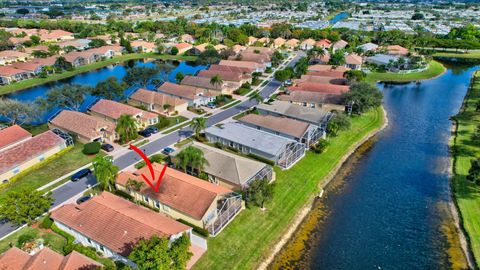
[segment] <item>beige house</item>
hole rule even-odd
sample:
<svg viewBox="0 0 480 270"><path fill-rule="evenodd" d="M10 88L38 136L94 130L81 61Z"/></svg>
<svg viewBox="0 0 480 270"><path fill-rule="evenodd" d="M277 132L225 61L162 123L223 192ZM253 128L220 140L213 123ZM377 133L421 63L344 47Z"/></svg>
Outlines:
<svg viewBox="0 0 480 270"><path fill-rule="evenodd" d="M0 152L0 183L6 183L13 177L18 174L43 161L64 149L67 147L66 141L51 131L47 131L27 140L20 142Z"/></svg>
<svg viewBox="0 0 480 270"><path fill-rule="evenodd" d="M300 45L300 48L303 50L309 50L315 47L316 41L314 39L308 38L310 39L303 40Z"/></svg>
<svg viewBox="0 0 480 270"><path fill-rule="evenodd" d="M222 80L219 84L211 84L211 78L209 77L189 76L185 76L183 80L181 81L181 85L191 86L196 88L205 89L217 95L222 94L232 94L240 86L238 83L234 83L227 81Z"/></svg>
<svg viewBox="0 0 480 270"><path fill-rule="evenodd" d="M123 115L130 115L137 123L139 129L152 125L158 124L158 115L154 113L148 112L125 104L110 100L105 99L101 99L90 108L89 112L91 115L103 120L113 123L116 125L119 118Z"/></svg>
<svg viewBox="0 0 480 270"><path fill-rule="evenodd" d="M272 46L275 48L279 48L285 45L286 41L286 40L280 37L279 37L275 39L274 40Z"/></svg>
<svg viewBox="0 0 480 270"><path fill-rule="evenodd" d="M49 121L48 125L50 129L59 129L67 133L68 133L82 143L86 143L94 141L113 141L117 139L117 135L115 131L115 126L114 124L87 114L75 111L63 110L51 120Z"/></svg>
<svg viewBox="0 0 480 270"><path fill-rule="evenodd" d="M300 41L297 39L289 39L289 40L285 42L285 47L289 49L294 49L298 46Z"/></svg>
<svg viewBox="0 0 480 270"><path fill-rule="evenodd" d="M131 44L133 50L137 52L147 53L154 52L156 51L157 47L154 42L149 42L141 40L136 40L138 41L132 41Z"/></svg>
<svg viewBox="0 0 480 270"><path fill-rule="evenodd" d="M180 113L187 110L188 105L188 101L172 96L160 93L161 92L152 91L140 88L128 98L128 104L136 107L140 106L144 106L149 111L150 111L166 115L170 115L176 113Z"/></svg>
<svg viewBox="0 0 480 270"><path fill-rule="evenodd" d="M216 236L245 206L240 195L225 187L210 183L174 169L167 167L158 192L154 192L147 184L137 190L128 187L127 183L129 180L144 183L141 174L151 175L147 166L135 172L123 172L118 175L116 182L116 186L118 189L128 193L136 199L143 202L174 219L181 219L194 225L207 229L212 236ZM165 166L153 162L154 174L159 175Z"/></svg>

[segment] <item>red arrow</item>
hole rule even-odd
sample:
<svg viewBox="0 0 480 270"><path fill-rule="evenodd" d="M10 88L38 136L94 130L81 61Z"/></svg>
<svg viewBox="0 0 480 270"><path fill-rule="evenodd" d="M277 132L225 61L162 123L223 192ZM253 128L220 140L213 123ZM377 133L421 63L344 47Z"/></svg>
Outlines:
<svg viewBox="0 0 480 270"><path fill-rule="evenodd" d="M154 187L153 183L155 180L155 172L151 163L147 156L139 149L135 146L130 144L130 149L134 150L145 162L148 167L151 174L151 181L143 174L141 175L142 177L153 190L157 193L158 193L161 181L163 180L163 177L165 173L167 167L165 164L162 170L155 186Z"/></svg>

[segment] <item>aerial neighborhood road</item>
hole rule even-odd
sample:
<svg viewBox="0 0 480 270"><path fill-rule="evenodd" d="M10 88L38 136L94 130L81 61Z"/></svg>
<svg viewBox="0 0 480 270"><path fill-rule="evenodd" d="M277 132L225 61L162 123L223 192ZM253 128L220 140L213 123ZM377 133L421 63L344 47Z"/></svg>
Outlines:
<svg viewBox="0 0 480 270"><path fill-rule="evenodd" d="M93 176L89 176L81 179L75 182L68 182L52 191L52 196L55 200L52 208L56 208L84 191L97 182ZM185 127L153 141L139 148L149 156L160 151L164 148L169 146L191 135L192 133L189 127ZM246 100L230 108L224 110L209 117L207 121L207 126L212 126L256 105L257 105L257 100ZM122 170L140 161L140 157L134 151L130 151L125 154L115 159L114 163ZM266 98L273 94L282 84L278 81L273 79L260 91L261 97ZM15 230L16 228L4 220L0 222L0 238L4 237ZM295 57L286 66L293 67L298 60L305 55L300 51L295 53Z"/></svg>

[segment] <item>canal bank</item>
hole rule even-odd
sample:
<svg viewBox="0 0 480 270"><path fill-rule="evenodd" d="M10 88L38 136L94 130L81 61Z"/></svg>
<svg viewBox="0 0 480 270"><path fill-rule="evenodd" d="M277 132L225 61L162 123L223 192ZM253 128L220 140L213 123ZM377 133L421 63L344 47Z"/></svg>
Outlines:
<svg viewBox="0 0 480 270"><path fill-rule="evenodd" d="M459 240L455 235L448 235L454 222L450 214L449 204L450 198L448 169L449 165L448 144L450 125L449 117L457 113L468 86L469 77L474 68L451 67L444 75L432 80L401 85L380 85L385 95L385 107L389 113L390 125L376 137L375 144L370 141L359 149L351 158L351 165L346 165L328 187L323 198L315 201L312 210L294 235L269 267L273 269L366 269L370 268L407 269L449 269L455 259L456 269L466 267L466 263L459 245L451 243Z"/></svg>

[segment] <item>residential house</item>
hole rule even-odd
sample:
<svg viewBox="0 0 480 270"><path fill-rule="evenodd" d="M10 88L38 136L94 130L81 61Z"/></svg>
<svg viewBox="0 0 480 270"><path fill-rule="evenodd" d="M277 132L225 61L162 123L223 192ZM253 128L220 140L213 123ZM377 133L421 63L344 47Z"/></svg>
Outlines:
<svg viewBox="0 0 480 270"><path fill-rule="evenodd" d="M24 62L31 58L33 58L30 54L18 51L8 50L4 50L6 51L0 51L0 65L4 65L20 61Z"/></svg>
<svg viewBox="0 0 480 270"><path fill-rule="evenodd" d="M343 94L349 91L349 86L347 85L340 85L325 83L310 82L306 81L308 82L301 82L293 86L287 87L288 91L301 91L318 92L332 94Z"/></svg>
<svg viewBox="0 0 480 270"><path fill-rule="evenodd" d="M100 47L90 49L86 51L94 55L95 62L96 61L102 60L102 58L111 58L115 56L119 56L123 54L124 49L122 46L118 45L108 45Z"/></svg>
<svg viewBox="0 0 480 270"><path fill-rule="evenodd" d="M388 55L405 56L406 56L409 54L409 50L408 49L403 47L399 45L389 45L391 46L387 46L386 50L387 48Z"/></svg>
<svg viewBox="0 0 480 270"><path fill-rule="evenodd" d="M332 45L333 51L334 51L341 49L345 49L348 44L349 43L341 39L339 40Z"/></svg>
<svg viewBox="0 0 480 270"><path fill-rule="evenodd" d="M58 29L56 30L49 30L41 29L39 32L39 36L42 41L45 42L56 42L61 41L72 40L75 38L74 37L73 33L66 31Z"/></svg>
<svg viewBox="0 0 480 270"><path fill-rule="evenodd" d="M12 44L16 46L21 45L25 42L31 40L29 36L24 36L26 37L11 37L8 39Z"/></svg>
<svg viewBox="0 0 480 270"><path fill-rule="evenodd" d="M256 63L258 62L243 61L225 60L221 60L219 63L219 65L230 66L244 68L246 68L250 70L250 73L255 72L261 72L263 73L265 71L266 67L264 64Z"/></svg>
<svg viewBox="0 0 480 270"><path fill-rule="evenodd" d="M361 49L363 52L376 51L379 46L373 43L367 43L357 46L357 48Z"/></svg>
<svg viewBox="0 0 480 270"><path fill-rule="evenodd" d="M248 47L245 51L245 53L256 54L262 54L268 56L269 59L273 54L274 52L271 48L267 47L260 47L250 46L252 47Z"/></svg>
<svg viewBox="0 0 480 270"><path fill-rule="evenodd" d="M155 52L157 49L157 45L156 47L155 43L142 40L137 40L131 42L132 49L136 52L144 53L148 53Z"/></svg>
<svg viewBox="0 0 480 270"><path fill-rule="evenodd" d="M211 102L215 101L215 94L211 93L205 89L201 89L199 88L186 85L181 85L168 82L165 82L155 90L166 95L176 97L180 99L188 102L188 106L197 107L197 106L206 105Z"/></svg>
<svg viewBox="0 0 480 270"><path fill-rule="evenodd" d="M222 44L218 44L212 47L218 52L224 51L224 50L228 49L228 47Z"/></svg>
<svg viewBox="0 0 480 270"><path fill-rule="evenodd" d="M309 39L303 40L300 45L300 48L305 51L313 49L315 47L316 41L310 38Z"/></svg>
<svg viewBox="0 0 480 270"><path fill-rule="evenodd" d="M77 50L82 51L88 49L91 41L90 39L76 39L72 40L64 41L57 44L63 49L67 47L73 47Z"/></svg>
<svg viewBox="0 0 480 270"><path fill-rule="evenodd" d="M333 94L317 92L301 91L295 91L288 94L278 95L277 99L281 101L286 101L290 103L302 106L313 108L322 108L328 111L334 110L341 111L345 110L343 105L344 100L343 96L339 94Z"/></svg>
<svg viewBox="0 0 480 270"><path fill-rule="evenodd" d="M137 243L143 239L149 239L154 236L168 239L170 243L185 234L190 238L192 237L192 228L170 218L163 214L158 213L107 192L103 192L98 195L83 203L78 205L74 204L66 204L51 212L51 217L58 228L73 236L77 242L85 246L92 247L105 256L116 261L120 261L132 267L137 266L127 258Z"/></svg>
<svg viewBox="0 0 480 270"><path fill-rule="evenodd" d="M247 52L248 51L245 51L235 56L231 56L227 59L232 61L234 60L241 61L254 62L263 65L267 67L271 67L272 64L269 56L264 54Z"/></svg>
<svg viewBox="0 0 480 270"><path fill-rule="evenodd" d="M323 39L319 40L319 41L315 43L315 47L320 48L328 49L329 48L332 46L332 42L330 40L326 39Z"/></svg>
<svg viewBox="0 0 480 270"><path fill-rule="evenodd" d="M290 39L285 42L285 47L292 50L296 48L297 48L298 44L299 46L300 41L297 39Z"/></svg>
<svg viewBox="0 0 480 270"><path fill-rule="evenodd" d="M223 94L231 94L240 86L238 83L234 84L227 81L222 81L219 83L211 83L211 78L207 77L202 77L186 75L181 82L181 85L185 85L190 86L197 88L206 89L210 92L216 95Z"/></svg>
<svg viewBox="0 0 480 270"><path fill-rule="evenodd" d="M248 82L249 83L253 82L252 81L252 76L248 74L246 74L242 72L226 71L214 70L208 69L210 70L201 70L197 75L197 77L202 77L211 78L218 75L223 81L235 86L238 88L239 87L243 84Z"/></svg>
<svg viewBox="0 0 480 270"><path fill-rule="evenodd" d="M401 56L396 55L380 54L376 54L376 55L368 57L365 60L365 62L370 63L372 63L379 66L387 66L398 61L400 57Z"/></svg>
<svg viewBox="0 0 480 270"><path fill-rule="evenodd" d="M286 41L286 40L280 37L279 37L275 39L274 38L273 44L272 44L274 48L279 48L285 45Z"/></svg>
<svg viewBox="0 0 480 270"><path fill-rule="evenodd" d="M174 45L178 50L178 55L180 55L188 51L194 47L191 44L187 43L181 43Z"/></svg>
<svg viewBox="0 0 480 270"><path fill-rule="evenodd" d="M345 67L346 67L353 70L361 70L363 62L363 61L362 57L356 54L353 53L348 55L345 58L345 63L346 61Z"/></svg>
<svg viewBox="0 0 480 270"><path fill-rule="evenodd" d="M59 152L67 147L66 141L51 131L47 131L29 139L16 144L0 152L0 181L5 184L10 178L42 161Z"/></svg>
<svg viewBox="0 0 480 270"><path fill-rule="evenodd" d="M76 67L92 63L95 60L94 55L87 51L77 52L72 52L68 53L63 56L67 62L71 64L74 67Z"/></svg>
<svg viewBox="0 0 480 270"><path fill-rule="evenodd" d="M31 138L32 134L18 125L14 125L0 130L0 151L2 151L17 144L25 141Z"/></svg>
<svg viewBox="0 0 480 270"><path fill-rule="evenodd" d="M186 111L188 105L188 101L177 97L164 94L158 92L140 88L131 95L128 99L128 104L136 107L143 106L149 111L155 112L160 114L169 115L176 113L180 113Z"/></svg>
<svg viewBox="0 0 480 270"><path fill-rule="evenodd" d="M183 148L176 151L171 155L172 160L175 161L176 155L187 147L192 146L203 152L204 157L208 162L201 171L208 175L208 181L214 184L223 186L233 190L242 190L248 187L252 181L260 179L265 179L270 182L275 180L275 173L272 167L264 163L238 155L213 147L201 143L193 142L190 144L186 144ZM187 168L187 173L194 175L198 175L198 172L193 168Z"/></svg>
<svg viewBox="0 0 480 270"><path fill-rule="evenodd" d="M295 104L285 101L276 100L269 104L260 104L256 106L257 110L262 114L265 114L277 116L282 116L313 124L322 127L326 127L326 125L331 116L331 113L325 110L318 108L313 108Z"/></svg>
<svg viewBox="0 0 480 270"><path fill-rule="evenodd" d="M246 50L247 48L247 47L237 44L233 46L232 49L235 54L237 54L241 52Z"/></svg>
<svg viewBox="0 0 480 270"><path fill-rule="evenodd" d="M81 112L65 110L63 110L48 122L49 129L58 129L69 134L82 143L86 143L96 141L102 142L107 141L114 141L117 137L114 124L90 115Z"/></svg>
<svg viewBox="0 0 480 270"><path fill-rule="evenodd" d="M69 254L65 256L52 250L46 246L37 251L28 253L14 246L1 255L0 253L0 269L9 270L95 270L102 269L103 265L84 255L75 251L73 251Z"/></svg>
<svg viewBox="0 0 480 270"><path fill-rule="evenodd" d="M250 36L248 37L248 41L247 45L253 45L258 39L252 36Z"/></svg>
<svg viewBox="0 0 480 270"><path fill-rule="evenodd" d="M31 75L32 76L37 75L41 72L45 66L45 65L42 64L34 61L29 61L27 62L17 62L10 65L10 67L15 68L20 70L29 72Z"/></svg>
<svg viewBox="0 0 480 270"><path fill-rule="evenodd" d="M270 115L247 114L238 120L241 123L250 127L294 140L303 144L307 148L317 143L320 138L325 135L325 131L318 126L305 122L290 118Z"/></svg>
<svg viewBox="0 0 480 270"><path fill-rule="evenodd" d="M49 50L48 46L44 45L36 45L38 46L24 48L22 52L32 55L33 52L37 51L45 53L48 53L49 51Z"/></svg>
<svg viewBox="0 0 480 270"><path fill-rule="evenodd" d="M195 42L195 40L193 36L189 34L184 34L180 37L180 41L183 42L187 43L191 43Z"/></svg>
<svg viewBox="0 0 480 270"><path fill-rule="evenodd" d="M192 47L189 51L189 54L195 55L199 55L204 52L209 44L207 43L203 43Z"/></svg>
<svg viewBox="0 0 480 270"><path fill-rule="evenodd" d="M158 115L154 113L149 112L121 103L111 100L101 99L89 108L89 113L94 116L112 123L117 124L119 118L123 115L130 115L136 122L139 129L144 128L148 126L158 124Z"/></svg>
<svg viewBox="0 0 480 270"><path fill-rule="evenodd" d="M230 66L226 65L223 65L211 64L208 70L211 71L231 72L237 73L250 74L252 73L252 69L243 67Z"/></svg>
<svg viewBox="0 0 480 270"><path fill-rule="evenodd" d="M270 43L270 39L267 37L263 37L261 38L260 38L255 42L258 43L265 45L269 43Z"/></svg>
<svg viewBox="0 0 480 270"><path fill-rule="evenodd" d="M237 149L242 153L256 157L263 160L267 160L273 164L277 165L284 169L287 169L304 156L305 150L304 146L294 140L253 128L237 123L228 122L220 126L214 126L208 127L205 131L205 135L209 142Z"/></svg>
<svg viewBox="0 0 480 270"><path fill-rule="evenodd" d="M31 78L33 76L32 72L25 70L19 69L9 66L0 66L0 85L4 85L9 84L13 82L20 81L22 80Z"/></svg>
<svg viewBox="0 0 480 270"><path fill-rule="evenodd" d="M241 195L233 192L232 190L219 185L213 184L182 172L168 167L166 169L160 186L158 192L154 192L150 187L146 185L137 191L128 188L126 183L130 180L144 182L141 174L150 174L148 167L144 167L135 172L123 172L118 175L116 182L117 189L127 192L136 199L145 203L174 219L181 219L194 225L208 230L210 235L216 236L244 207ZM155 175L159 175L164 166L154 162L152 165Z"/></svg>
<svg viewBox="0 0 480 270"><path fill-rule="evenodd" d="M348 83L346 79L342 77L322 76L309 75L305 74L306 75L302 75L300 79L296 79L294 80L294 84L299 84L305 82L309 82L326 84L343 85L347 85L347 83Z"/></svg>

